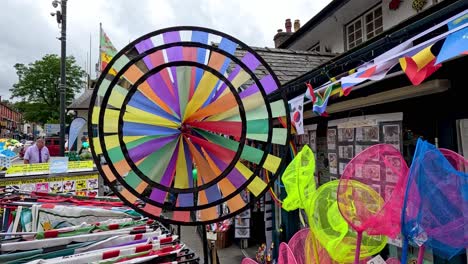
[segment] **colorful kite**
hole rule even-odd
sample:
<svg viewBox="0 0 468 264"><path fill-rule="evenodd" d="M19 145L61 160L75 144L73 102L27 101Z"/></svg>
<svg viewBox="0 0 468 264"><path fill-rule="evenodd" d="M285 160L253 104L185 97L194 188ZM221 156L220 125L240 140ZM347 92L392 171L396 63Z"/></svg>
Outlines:
<svg viewBox="0 0 468 264"><path fill-rule="evenodd" d="M88 131L94 131L91 136L92 152L99 170L108 184L121 199L144 215L171 223L196 225L215 222L232 216L249 206L240 196L240 192L246 189L258 198L269 189L284 163L290 132L289 110L285 96L277 101L271 101L267 95L279 89L280 85L275 75L263 59L250 48L235 38L217 31L195 27L176 27L156 31L143 36L128 45L116 54L106 67L97 84L92 97L89 115ZM259 177L259 173L264 168L274 175L266 181ZM225 215L218 209L226 201L230 212ZM280 117L285 117L286 129L273 121ZM237 49L246 50L245 56L239 59L234 55ZM193 167L197 168L198 176L194 181ZM258 69L262 69L263 76L257 76ZM108 74L111 69L116 71L115 76ZM101 164L101 156L105 162Z"/></svg>

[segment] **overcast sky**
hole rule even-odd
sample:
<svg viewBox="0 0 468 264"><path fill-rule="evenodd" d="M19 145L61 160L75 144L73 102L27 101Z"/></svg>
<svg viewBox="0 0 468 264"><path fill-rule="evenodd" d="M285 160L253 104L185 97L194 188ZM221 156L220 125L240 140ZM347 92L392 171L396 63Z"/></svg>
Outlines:
<svg viewBox="0 0 468 264"><path fill-rule="evenodd" d="M74 55L80 65L84 68L86 61L86 55L89 50L91 36L91 50L92 66L98 61L99 29L99 23L102 22L104 30L119 51L130 41L146 33L165 27L185 25L209 27L230 34L251 46L274 47L273 38L278 28L284 29L284 20L290 17L293 23L295 19L300 19L302 25L325 6L330 0L237 0L231 1L219 0L68 0L67 45L67 55ZM41 58L46 54L60 54L59 29L55 19L49 15L54 9L51 4L52 0L1 0L0 5L2 12L0 20L0 96L5 99L10 97L9 89L18 80L13 66L16 62L27 64Z"/></svg>

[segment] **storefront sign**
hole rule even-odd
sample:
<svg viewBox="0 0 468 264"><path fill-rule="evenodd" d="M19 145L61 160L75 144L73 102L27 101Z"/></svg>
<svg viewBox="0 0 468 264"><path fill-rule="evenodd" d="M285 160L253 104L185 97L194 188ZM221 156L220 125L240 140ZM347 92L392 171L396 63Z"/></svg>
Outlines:
<svg viewBox="0 0 468 264"><path fill-rule="evenodd" d="M377 120L375 119L362 119L358 120L354 120L341 123L340 123L336 126L339 128L351 128L369 126L376 126L377 124Z"/></svg>
<svg viewBox="0 0 468 264"><path fill-rule="evenodd" d="M46 135L50 135L57 134L60 132L60 124L45 124L45 128L44 130L46 134Z"/></svg>

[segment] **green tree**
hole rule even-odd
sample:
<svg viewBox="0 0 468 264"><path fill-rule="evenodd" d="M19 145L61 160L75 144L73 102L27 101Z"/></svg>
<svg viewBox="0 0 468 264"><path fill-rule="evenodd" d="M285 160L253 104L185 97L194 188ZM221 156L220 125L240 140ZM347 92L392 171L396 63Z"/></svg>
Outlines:
<svg viewBox="0 0 468 264"><path fill-rule="evenodd" d="M44 124L50 119L59 119L60 96L59 92L60 74L60 58L54 54L49 54L44 56L41 60L36 61L27 65L19 64L14 65L19 79L10 90L12 94L11 98L21 98L21 102L17 102L15 105L18 110L22 112L25 120L31 122L35 122L40 124ZM84 86L83 77L85 73L77 64L74 57L71 56L66 58L66 79L67 83L66 92L66 105L70 104L76 93Z"/></svg>

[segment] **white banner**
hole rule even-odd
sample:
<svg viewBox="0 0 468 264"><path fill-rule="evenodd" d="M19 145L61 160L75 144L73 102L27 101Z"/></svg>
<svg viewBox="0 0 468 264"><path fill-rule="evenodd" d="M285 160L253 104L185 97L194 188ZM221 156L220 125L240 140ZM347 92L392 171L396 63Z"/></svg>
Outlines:
<svg viewBox="0 0 468 264"><path fill-rule="evenodd" d="M69 132L68 145L69 150L74 144L78 136L78 135L86 123L86 121L84 118L78 117L80 118L75 118L72 122L70 126Z"/></svg>

